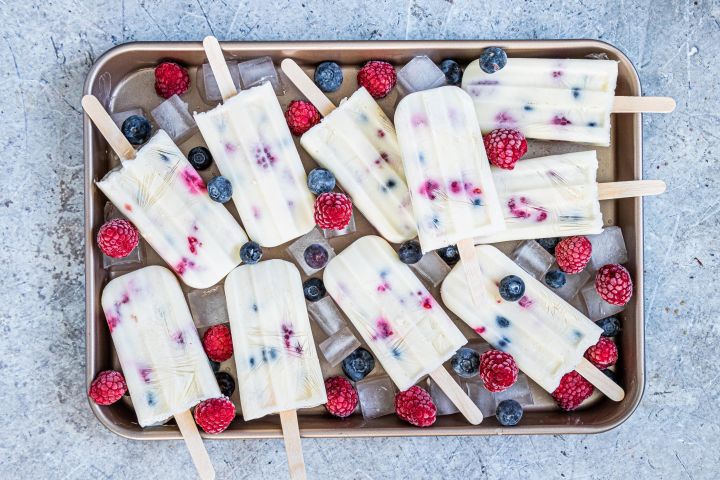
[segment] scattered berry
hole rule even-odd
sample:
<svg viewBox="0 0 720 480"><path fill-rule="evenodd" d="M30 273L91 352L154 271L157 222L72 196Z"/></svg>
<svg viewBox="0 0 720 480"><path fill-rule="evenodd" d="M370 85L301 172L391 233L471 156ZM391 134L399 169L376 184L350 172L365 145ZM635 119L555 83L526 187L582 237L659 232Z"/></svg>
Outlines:
<svg viewBox="0 0 720 480"><path fill-rule="evenodd" d="M126 220L122 219L113 219L102 225L98 231L97 240L98 245L104 254L110 257L117 258L123 258L130 254L134 248L138 245L139 239L138 231L133 224Z"/></svg>
<svg viewBox="0 0 720 480"><path fill-rule="evenodd" d="M505 51L498 47L487 47L480 56L479 61L480 68L486 73L492 74L504 68L507 62L507 55Z"/></svg>
<svg viewBox="0 0 720 480"><path fill-rule="evenodd" d="M351 380L356 382L361 380L367 376L374 368L375 362L374 358L371 353L363 348L358 348L344 359L342 363L342 367L343 371Z"/></svg>
<svg viewBox="0 0 720 480"><path fill-rule="evenodd" d="M478 375L480 362L480 356L474 349L462 347L456 352L451 359L451 366L454 372L463 378L471 378Z"/></svg>
<svg viewBox="0 0 720 480"><path fill-rule="evenodd" d="M553 238L548 238L536 239L537 242L547 251L554 256L556 247L560 240L557 236Z"/></svg>
<svg viewBox="0 0 720 480"><path fill-rule="evenodd" d="M149 122L145 117L138 115L132 115L124 120L121 127L121 131L128 141L133 145L140 145L144 143L149 139L151 132L151 126Z"/></svg>
<svg viewBox="0 0 720 480"><path fill-rule="evenodd" d="M574 274L581 272L585 268L589 261L592 253L592 245L588 239L584 236L574 236L565 238L558 243L555 250L556 260L561 270L567 273Z"/></svg>
<svg viewBox="0 0 720 480"><path fill-rule="evenodd" d="M411 388L399 393L395 396L395 411L400 418L415 426L424 427L432 425L436 420L437 409L433 402L431 397L425 390L418 386L412 386Z"/></svg>
<svg viewBox="0 0 720 480"><path fill-rule="evenodd" d="M562 288L566 283L566 274L559 270L550 270L545 276L545 283L552 288L557 289Z"/></svg>
<svg viewBox="0 0 720 480"><path fill-rule="evenodd" d="M309 301L313 302L317 301L321 299L325 296L326 292L323 281L319 278L310 278L303 283L303 291L305 298Z"/></svg>
<svg viewBox="0 0 720 480"><path fill-rule="evenodd" d="M252 241L248 241L241 247L240 252L240 257L242 262L246 264L254 264L259 262L262 257L263 253L262 247L256 242Z"/></svg>
<svg viewBox="0 0 720 480"><path fill-rule="evenodd" d="M196 170L201 171L209 168L212 163L213 159L212 155L208 149L202 146L198 146L190 149L188 156L188 160L190 163Z"/></svg>
<svg viewBox="0 0 720 480"><path fill-rule="evenodd" d="M458 249L456 245L451 245L437 250L436 251L438 254L449 266L453 266L458 262L460 258Z"/></svg>
<svg viewBox="0 0 720 480"><path fill-rule="evenodd" d="M215 375L217 381L221 392L223 396L227 397L231 397L235 390L235 381L229 373L225 372L216 372Z"/></svg>
<svg viewBox="0 0 720 480"><path fill-rule="evenodd" d="M511 399L507 399L499 403L496 409L496 417L499 423L504 426L516 426L522 418L523 414L522 406L516 401Z"/></svg>
<svg viewBox="0 0 720 480"><path fill-rule="evenodd" d="M320 269L325 266L329 259L329 254L327 250L322 245L318 244L310 244L305 250L303 256L305 261L307 265L314 269Z"/></svg>
<svg viewBox="0 0 720 480"><path fill-rule="evenodd" d="M516 382L519 371L518 367L514 359L510 354L495 349L491 349L481 354L479 369L480 376L487 390L491 392L501 392L509 388Z"/></svg>
<svg viewBox="0 0 720 480"><path fill-rule="evenodd" d="M98 374L91 384L89 391L89 396L97 405L111 405L120 399L127 391L127 385L124 377L121 372L110 370L105 370Z"/></svg>
<svg viewBox="0 0 720 480"><path fill-rule="evenodd" d="M293 100L289 104L285 113L285 117L289 128L293 135L300 136L316 125L320 122L320 115L316 107L310 102L302 100Z"/></svg>
<svg viewBox="0 0 720 480"><path fill-rule="evenodd" d="M336 62L326 61L319 64L316 68L314 76L314 80L317 86L324 92L329 93L334 92L339 89L343 81L343 73L341 68Z"/></svg>
<svg viewBox="0 0 720 480"><path fill-rule="evenodd" d="M207 188L208 194L212 200L221 203L227 203L232 197L233 190L231 182L225 176L217 176L208 181Z"/></svg>
<svg viewBox="0 0 720 480"><path fill-rule="evenodd" d="M599 327L603 329L602 336L605 337L612 337L617 336L620 330L620 324L619 320L615 317L608 317L595 322Z"/></svg>
<svg viewBox="0 0 720 480"><path fill-rule="evenodd" d="M352 214L352 202L349 197L341 193L331 192L326 192L317 197L314 208L314 218L317 226L323 229L328 229L341 230L349 225Z"/></svg>
<svg viewBox="0 0 720 480"><path fill-rule="evenodd" d="M525 285L523 281L520 277L513 275L505 276L500 282L499 287L499 293L504 300L513 302L519 300L524 295L525 289Z"/></svg>
<svg viewBox="0 0 720 480"><path fill-rule="evenodd" d="M332 191L335 188L336 180L334 176L330 171L320 168L314 168L308 175L308 188L313 194L318 195Z"/></svg>
<svg viewBox="0 0 720 480"><path fill-rule="evenodd" d="M501 128L493 130L483 137L484 146L490 163L502 169L513 170L516 163L527 151L527 142L524 136L521 132L510 129Z"/></svg>
<svg viewBox="0 0 720 480"><path fill-rule="evenodd" d="M186 69L174 62L163 62L155 68L155 89L157 94L163 98L167 99L175 94L180 95L184 94L189 88L190 81L188 73Z"/></svg>
<svg viewBox="0 0 720 480"><path fill-rule="evenodd" d="M618 352L617 347L613 341L606 337L601 337L597 343L587 349L584 355L587 360L600 369L604 369L613 365L617 362L618 356Z"/></svg>
<svg viewBox="0 0 720 480"><path fill-rule="evenodd" d="M390 63L382 61L368 61L358 72L357 77L357 81L360 86L366 88L371 95L377 99L385 97L390 92L397 82L397 75L394 68Z"/></svg>
<svg viewBox="0 0 720 480"><path fill-rule="evenodd" d="M330 414L342 418L344 418L352 414L357 406L359 401L358 393L349 381L345 377L337 376L325 379L325 385L328 401L324 406Z"/></svg>
<svg viewBox="0 0 720 480"><path fill-rule="evenodd" d="M589 382L576 371L571 371L563 376L558 387L552 394L553 397L560 408L566 411L571 411L577 408L583 401L591 396L594 390L593 385Z"/></svg>
<svg viewBox="0 0 720 480"><path fill-rule="evenodd" d="M228 360L233 355L233 349L231 333L227 325L222 324L209 327L203 336L202 343L205 351L209 359L213 361L220 362Z"/></svg>
<svg viewBox="0 0 720 480"><path fill-rule="evenodd" d="M196 423L207 433L212 434L216 434L226 430L235 417L236 412L234 404L225 396L220 398L214 398L206 400L198 404L195 408L194 415Z"/></svg>
<svg viewBox="0 0 720 480"><path fill-rule="evenodd" d="M624 267L618 264L609 264L600 268L596 275L595 282L595 288L602 299L611 304L622 306L628 303L633 293L633 284L628 270Z"/></svg>
<svg viewBox="0 0 720 480"><path fill-rule="evenodd" d="M445 75L448 85L460 86L461 84L463 72L461 66L455 61L451 59L445 59L440 64L440 69Z"/></svg>
<svg viewBox="0 0 720 480"><path fill-rule="evenodd" d="M419 242L415 240L408 240L401 245L398 252L399 257L402 262L406 264L414 264L418 262L422 258L423 254Z"/></svg>

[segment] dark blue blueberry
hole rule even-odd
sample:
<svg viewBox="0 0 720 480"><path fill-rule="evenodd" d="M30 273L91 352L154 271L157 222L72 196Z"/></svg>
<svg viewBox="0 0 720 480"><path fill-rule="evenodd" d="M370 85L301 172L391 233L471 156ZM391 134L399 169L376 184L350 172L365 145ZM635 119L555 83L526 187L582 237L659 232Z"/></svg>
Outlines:
<svg viewBox="0 0 720 480"><path fill-rule="evenodd" d="M276 360L277 356L277 350L273 347L271 347L267 350L269 350L269 355L271 360Z"/></svg>
<svg viewBox="0 0 720 480"><path fill-rule="evenodd" d="M590 127L597 127L597 123L593 121L589 122L588 122L587 126Z"/></svg>
<svg viewBox="0 0 720 480"><path fill-rule="evenodd" d="M573 330L573 334L576 338L578 341L582 339L583 339L584 335L581 331L577 330Z"/></svg>
<svg viewBox="0 0 720 480"><path fill-rule="evenodd" d="M582 90L578 87L574 87L571 89L572 93L572 94L575 99L579 98L581 91Z"/></svg>
<svg viewBox="0 0 720 480"><path fill-rule="evenodd" d="M497 316L496 318L496 322L500 328L505 328L509 327L510 323L510 321L505 317L501 316Z"/></svg>
<svg viewBox="0 0 720 480"><path fill-rule="evenodd" d="M440 68L445 75L448 85L460 86L461 84L463 72L461 66L455 61L451 59L445 59L440 64Z"/></svg>
<svg viewBox="0 0 720 480"><path fill-rule="evenodd" d="M601 371L609 378L614 382L619 385L620 385L619 378L616 373L616 372L613 371L608 369L605 369Z"/></svg>
<svg viewBox="0 0 720 480"><path fill-rule="evenodd" d="M343 81L343 74L342 70L338 64L334 62L327 61L319 64L316 68L314 76L314 80L316 84L322 91L327 93L335 91L339 89Z"/></svg>
<svg viewBox="0 0 720 480"><path fill-rule="evenodd" d="M253 303L251 307L254 312L258 312L258 308L257 304Z"/></svg>
<svg viewBox="0 0 720 480"><path fill-rule="evenodd" d="M479 371L480 357L476 351L472 349L463 347L458 350L451 359L451 366L455 373L464 378L469 378L477 376Z"/></svg>
<svg viewBox="0 0 720 480"><path fill-rule="evenodd" d="M329 254L327 250L322 245L318 244L310 244L305 250L303 256L305 261L308 266L314 269L320 269L324 267L327 263L329 259Z"/></svg>
<svg viewBox="0 0 720 480"><path fill-rule="evenodd" d="M546 238L536 239L537 242L546 250L553 255L555 255L555 249L560 240L557 236L553 238Z"/></svg>
<svg viewBox="0 0 720 480"><path fill-rule="evenodd" d="M225 177L221 176L217 176L210 180L207 185L208 194L212 200L221 203L227 203L232 197L232 193L233 191L231 182Z"/></svg>
<svg viewBox="0 0 720 480"><path fill-rule="evenodd" d="M149 122L145 117L138 115L132 115L123 121L121 128L123 134L132 145L140 145L144 143L149 139L151 132L151 126Z"/></svg>
<svg viewBox="0 0 720 480"><path fill-rule="evenodd" d="M398 253L400 259L403 263L408 264L413 264L417 263L421 259L423 255L419 242L415 240L410 240L403 243L400 247Z"/></svg>
<svg viewBox="0 0 720 480"><path fill-rule="evenodd" d="M479 60L480 68L486 73L491 74L503 69L507 62L507 55L505 51L498 47L488 47L481 53Z"/></svg>
<svg viewBox="0 0 720 480"><path fill-rule="evenodd" d="M525 285L523 281L520 277L513 275L505 276L500 282L499 287L499 292L502 298L507 301L517 301L524 295L525 289Z"/></svg>
<svg viewBox="0 0 720 480"><path fill-rule="evenodd" d="M499 340L497 344L497 348L500 350L504 350L507 345L507 341L504 336L503 339Z"/></svg>
<svg viewBox="0 0 720 480"><path fill-rule="evenodd" d="M235 390L235 381L231 375L225 372L216 372L215 375L217 381L221 392L223 396L230 397Z"/></svg>
<svg viewBox="0 0 720 480"><path fill-rule="evenodd" d="M146 398L148 406L155 406L157 402L157 399L154 393L152 392L147 392Z"/></svg>
<svg viewBox="0 0 720 480"><path fill-rule="evenodd" d="M474 206L482 206L483 204L481 199L480 198L476 198L475 200L474 198L472 202Z"/></svg>
<svg viewBox="0 0 720 480"><path fill-rule="evenodd" d="M188 154L188 160L195 169L200 171L209 168L213 161L213 158L210 152L207 148L200 146L192 148Z"/></svg>
<svg viewBox="0 0 720 480"><path fill-rule="evenodd" d="M259 262L262 257L263 253L262 247L257 243L253 241L249 241L242 245L240 252L240 256L243 263L248 264L254 264Z"/></svg>
<svg viewBox="0 0 720 480"><path fill-rule="evenodd" d="M367 376L375 367L375 360L371 353L364 348L360 347L345 358L342 363L342 369L347 377L356 382L361 380Z"/></svg>
<svg viewBox="0 0 720 480"><path fill-rule="evenodd" d="M393 357L396 358L400 358L402 355L402 351L396 346L397 347L393 347L392 352Z"/></svg>
<svg viewBox="0 0 720 480"><path fill-rule="evenodd" d="M619 334L620 330L620 324L619 320L615 317L608 317L603 319L602 319L595 322L599 327L603 329L602 336L607 337L613 337Z"/></svg>
<svg viewBox="0 0 720 480"><path fill-rule="evenodd" d="M314 168L308 175L308 179L307 181L309 190L316 195L332 191L335 188L336 180L333 174L328 170L320 168Z"/></svg>
<svg viewBox="0 0 720 480"><path fill-rule="evenodd" d="M496 409L496 417L499 423L504 426L516 426L522 418L523 414L523 408L516 400L508 399L499 403Z"/></svg>
<svg viewBox="0 0 720 480"><path fill-rule="evenodd" d="M531 105L527 104L523 107L524 112L525 111L533 111L534 109Z"/></svg>
<svg viewBox="0 0 720 480"><path fill-rule="evenodd" d="M213 371L214 372L218 372L220 367L220 362L216 362L211 360L209 360L209 362Z"/></svg>
<svg viewBox="0 0 720 480"><path fill-rule="evenodd" d="M256 362L254 357L250 357L249 360L249 364L251 368L254 368Z"/></svg>
<svg viewBox="0 0 720 480"><path fill-rule="evenodd" d="M436 250L437 254L450 266L454 265L458 262L460 258L458 249L456 245L450 245Z"/></svg>
<svg viewBox="0 0 720 480"><path fill-rule="evenodd" d="M566 283L566 277L565 273L559 270L550 270L545 276L545 283L552 288L557 289L562 288Z"/></svg>
<svg viewBox="0 0 720 480"><path fill-rule="evenodd" d="M396 185L396 181L392 179L389 179L386 183L386 187L391 189L395 187Z"/></svg>
<svg viewBox="0 0 720 480"><path fill-rule="evenodd" d="M305 298L309 301L314 302L319 300L325 296L326 292L324 285L322 280L318 278L310 278L303 283L303 291Z"/></svg>

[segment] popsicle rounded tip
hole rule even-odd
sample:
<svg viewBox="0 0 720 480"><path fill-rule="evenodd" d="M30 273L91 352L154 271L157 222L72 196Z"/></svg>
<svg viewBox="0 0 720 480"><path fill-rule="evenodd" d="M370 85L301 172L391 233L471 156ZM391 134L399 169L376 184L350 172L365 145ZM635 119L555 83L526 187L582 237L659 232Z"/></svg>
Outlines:
<svg viewBox="0 0 720 480"><path fill-rule="evenodd" d="M212 35L207 35L203 40L203 46L207 48L209 46L219 45L219 41L216 37Z"/></svg>

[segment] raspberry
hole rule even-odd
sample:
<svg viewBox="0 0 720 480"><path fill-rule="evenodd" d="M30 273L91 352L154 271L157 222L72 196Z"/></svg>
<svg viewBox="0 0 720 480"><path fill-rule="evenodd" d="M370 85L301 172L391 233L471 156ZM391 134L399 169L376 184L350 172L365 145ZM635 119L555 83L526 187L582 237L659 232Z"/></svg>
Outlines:
<svg viewBox="0 0 720 480"><path fill-rule="evenodd" d="M491 164L504 169L513 170L516 163L527 151L527 142L524 136L521 132L514 130L501 128L492 131L483 137L484 144L488 158Z"/></svg>
<svg viewBox="0 0 720 480"><path fill-rule="evenodd" d="M352 214L352 203L349 197L341 193L331 192L326 192L317 197L314 208L314 218L317 225L323 229L328 229L341 230L349 224Z"/></svg>
<svg viewBox="0 0 720 480"><path fill-rule="evenodd" d="M395 397L395 411L399 417L413 425L421 427L426 427L431 425L435 422L437 410L430 395L423 389L417 386L414 386L409 389L399 393Z"/></svg>
<svg viewBox="0 0 720 480"><path fill-rule="evenodd" d="M571 411L575 409L586 399L592 395L594 389L593 385L589 382L576 371L571 371L563 376L559 385L552 394L553 397L560 408L566 411Z"/></svg>
<svg viewBox="0 0 720 480"><path fill-rule="evenodd" d="M233 347L230 329L225 324L210 326L203 336L202 343L206 353L210 360L217 362L222 362L230 358L233 353Z"/></svg>
<svg viewBox="0 0 720 480"><path fill-rule="evenodd" d="M138 244L139 239L137 230L133 224L126 220L122 219L113 219L102 225L98 231L97 240L98 245L105 255L115 258L120 258L128 256Z"/></svg>
<svg viewBox="0 0 720 480"><path fill-rule="evenodd" d="M385 97L390 92L397 82L397 75L394 68L390 63L382 61L368 61L358 72L357 77L357 81L360 86L366 88L371 95L377 99Z"/></svg>
<svg viewBox="0 0 720 480"><path fill-rule="evenodd" d="M350 382L344 377L338 376L329 378L325 380L325 385L328 401L325 406L328 412L333 415L342 418L346 417L352 414L357 406L359 401L358 394Z"/></svg>
<svg viewBox="0 0 720 480"><path fill-rule="evenodd" d="M633 284L628 270L619 264L609 264L602 267L598 272L595 279L595 288L602 299L611 304L622 306L628 303L633 293Z"/></svg>
<svg viewBox="0 0 720 480"><path fill-rule="evenodd" d="M225 430L234 419L236 412L235 406L229 398L225 397L207 399L199 404L195 407L194 415L196 423L207 433L212 434L216 434Z"/></svg>
<svg viewBox="0 0 720 480"><path fill-rule="evenodd" d="M111 405L120 399L127 391L127 386L124 376L119 371L107 370L99 373L91 384L89 391L90 398L98 405Z"/></svg>
<svg viewBox="0 0 720 480"><path fill-rule="evenodd" d="M174 62L163 62L155 68L155 90L158 95L166 99L176 94L181 96L188 90L190 81L188 73L186 69Z"/></svg>
<svg viewBox="0 0 720 480"><path fill-rule="evenodd" d="M555 249L556 260L561 270L570 274L575 274L581 272L589 262L592 251L592 245L586 237L582 236L573 236L564 239L558 243Z"/></svg>
<svg viewBox="0 0 720 480"><path fill-rule="evenodd" d="M482 354L480 358L480 365L479 369L480 375L487 390L491 392L500 392L506 390L516 382L519 371L518 367L512 356L499 350L491 349Z"/></svg>
<svg viewBox="0 0 720 480"><path fill-rule="evenodd" d="M602 336L597 343L587 349L584 355L587 360L588 360L600 369L604 369L615 364L618 358L618 351L616 345L608 338Z"/></svg>
<svg viewBox="0 0 720 480"><path fill-rule="evenodd" d="M299 136L303 134L320 122L320 114L316 107L311 103L307 101L297 100L293 100L289 104L285 113L285 117L289 128L292 134Z"/></svg>

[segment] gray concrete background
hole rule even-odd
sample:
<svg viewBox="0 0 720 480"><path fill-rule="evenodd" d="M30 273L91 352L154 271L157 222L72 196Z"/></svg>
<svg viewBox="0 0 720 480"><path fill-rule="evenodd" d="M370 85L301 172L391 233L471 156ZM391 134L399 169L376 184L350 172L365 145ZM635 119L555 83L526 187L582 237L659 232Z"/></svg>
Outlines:
<svg viewBox="0 0 720 480"><path fill-rule="evenodd" d="M80 94L85 75L95 59L112 46L132 40L198 40L209 34L232 40L353 39L599 38L618 46L637 65L646 95L671 95L679 106L673 115L647 115L644 120L645 177L664 179L670 188L664 196L646 201L647 389L640 408L625 424L608 433L592 436L304 440L304 452L311 478L716 478L718 474L718 362L718 223L720 208L717 153L719 136L720 8L719 1L462 1L269 1L265 2L114 0L0 0L0 153L3 171L0 198L0 408L4 425L0 429L0 478L194 478L193 467L181 444L131 442L111 434L95 420L85 400L82 229L83 205ZM206 442L220 478L284 478L288 472L280 440L238 442Z"/></svg>

